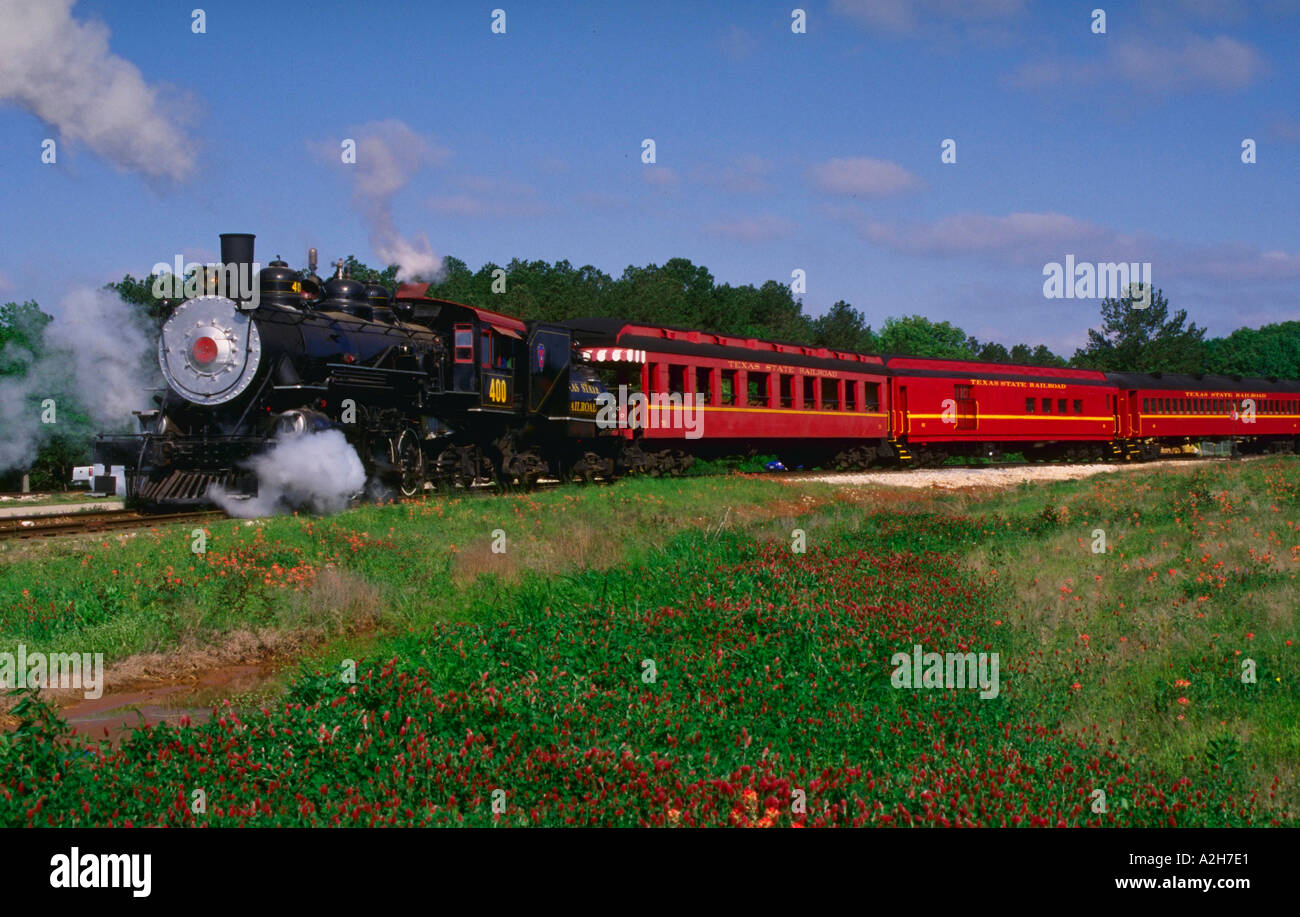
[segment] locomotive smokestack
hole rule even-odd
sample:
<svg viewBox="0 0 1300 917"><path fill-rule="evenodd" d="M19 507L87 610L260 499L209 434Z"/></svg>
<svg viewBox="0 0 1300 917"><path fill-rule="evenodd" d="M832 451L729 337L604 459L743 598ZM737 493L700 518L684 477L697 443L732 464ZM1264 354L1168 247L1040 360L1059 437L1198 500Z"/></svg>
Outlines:
<svg viewBox="0 0 1300 917"><path fill-rule="evenodd" d="M254 234L240 233L224 233L220 235L221 245L221 254L220 259L227 277L254 278ZM237 285L232 289L228 289L227 295L234 294L231 298L244 299ZM229 269L233 266L238 270L238 274L232 275Z"/></svg>
<svg viewBox="0 0 1300 917"><path fill-rule="evenodd" d="M254 234L240 233L225 233L220 235L221 243L221 262L226 265L232 264L247 265L250 270L254 259Z"/></svg>
<svg viewBox="0 0 1300 917"><path fill-rule="evenodd" d="M317 249L313 247L309 249L308 258L308 272L313 275L316 273L318 261Z"/></svg>

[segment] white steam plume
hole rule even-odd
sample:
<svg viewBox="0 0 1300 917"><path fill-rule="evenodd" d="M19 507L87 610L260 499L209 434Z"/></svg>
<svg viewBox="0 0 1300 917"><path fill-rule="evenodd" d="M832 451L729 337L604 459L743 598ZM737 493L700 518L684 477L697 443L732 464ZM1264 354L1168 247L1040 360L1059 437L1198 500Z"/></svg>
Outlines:
<svg viewBox="0 0 1300 917"><path fill-rule="evenodd" d="M265 452L252 458L247 464L256 474L259 486L258 496L249 499L233 498L220 486L209 488L207 496L230 515L245 518L268 516L303 509L320 514L337 512L347 508L351 498L365 489L366 475L360 458L338 429L281 437Z"/></svg>
<svg viewBox="0 0 1300 917"><path fill-rule="evenodd" d="M12 101L57 129L63 139L85 143L90 149L119 168L137 172L154 179L182 180L194 168L193 142L175 127L175 117L189 106L175 104L176 112L161 112L160 88L147 84L137 66L109 51L109 29L101 22L76 20L72 14L73 0L0 0L0 101Z"/></svg>
<svg viewBox="0 0 1300 917"><path fill-rule="evenodd" d="M450 156L449 151L421 136L401 120L389 119L365 124L352 129L351 136L356 142L356 162L343 167L353 170L354 182L353 202L368 224L372 246L386 264L400 264L399 280L421 279L434 280L442 271L442 257L435 253L426 235L420 232L406 237L398 231L393 214L393 199L422 168L443 162ZM327 161L341 162L338 144L324 142L316 146L318 154Z"/></svg>
<svg viewBox="0 0 1300 917"><path fill-rule="evenodd" d="M12 341L0 347L0 363L7 371L0 375L0 472L29 466L42 444L51 436L115 430L132 431L135 427L132 411L150 407L148 392L162 385L154 352L157 337L140 307L126 303L112 290L81 288L72 291L49 311L54 320L44 329L44 350L39 357ZM53 400L53 423L46 423L51 417L46 400Z"/></svg>

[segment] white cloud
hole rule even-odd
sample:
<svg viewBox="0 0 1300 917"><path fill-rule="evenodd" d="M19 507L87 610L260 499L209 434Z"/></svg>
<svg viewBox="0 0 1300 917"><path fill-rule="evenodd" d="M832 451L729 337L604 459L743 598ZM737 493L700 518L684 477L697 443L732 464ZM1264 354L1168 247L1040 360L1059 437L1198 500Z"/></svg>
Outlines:
<svg viewBox="0 0 1300 917"><path fill-rule="evenodd" d="M626 196L590 191L577 193L573 199L576 203L593 210L602 211L624 211L630 208L631 203Z"/></svg>
<svg viewBox="0 0 1300 917"><path fill-rule="evenodd" d="M767 242L790 235L795 225L785 218L772 214L762 214L757 216L718 220L706 224L704 228L707 233L754 244Z"/></svg>
<svg viewBox="0 0 1300 917"><path fill-rule="evenodd" d="M928 223L891 224L873 220L862 222L859 228L865 238L900 252L915 255L961 255L1003 252L1019 259L1044 257L1055 251L1064 256L1065 247L1106 240L1110 235L1104 228L1058 213L1022 213L999 216L964 212Z"/></svg>
<svg viewBox="0 0 1300 917"><path fill-rule="evenodd" d="M553 209L540 198L536 189L529 185L500 179L470 175L459 180L464 189L453 194L433 196L428 202L430 209L440 214L470 218L475 217L519 217L538 216L549 212Z"/></svg>
<svg viewBox="0 0 1300 917"><path fill-rule="evenodd" d="M1072 253L1078 262L1151 262L1155 285L1195 279L1225 285L1292 281L1300 277L1300 253L1274 249L1264 250L1240 243L1189 244L1166 238L1145 237L1127 234L1059 213L1013 213L1003 216L964 212L927 223L891 223L849 216L864 238L906 255L935 258L981 256L997 263L1038 268L1050 261L1061 262Z"/></svg>
<svg viewBox="0 0 1300 917"><path fill-rule="evenodd" d="M1169 243L1163 259L1168 271L1183 276L1237 284L1261 282L1293 281L1300 277L1300 253L1271 250L1263 251L1238 243L1222 243L1206 245L1185 245Z"/></svg>
<svg viewBox="0 0 1300 917"><path fill-rule="evenodd" d="M82 143L117 168L136 172L153 179L181 180L191 173L195 164L194 142L175 125L178 115L191 106L175 104L163 112L162 87L147 84L137 66L109 51L109 29L101 22L78 20L72 17L73 0L0 0L0 100L12 101L58 130L61 139Z"/></svg>
<svg viewBox="0 0 1300 917"><path fill-rule="evenodd" d="M719 46L724 56L733 61L740 62L747 60L758 46L758 41L750 32L736 25L731 25L724 33L719 40Z"/></svg>
<svg viewBox="0 0 1300 917"><path fill-rule="evenodd" d="M733 194L757 194L771 191L774 185L766 178L773 171L773 162L755 154L742 154L723 164L708 162L700 163L691 169L687 177L689 181L709 185Z"/></svg>
<svg viewBox="0 0 1300 917"><path fill-rule="evenodd" d="M648 165L643 170L644 181L654 186L667 189L676 187L679 183L679 178L676 172L668 167L656 165Z"/></svg>
<svg viewBox="0 0 1300 917"><path fill-rule="evenodd" d="M886 195L896 193L917 186L920 181L900 166L888 161L862 157L833 159L810 168L809 176L816 187L825 192L852 195Z"/></svg>
<svg viewBox="0 0 1300 917"><path fill-rule="evenodd" d="M1023 12L1026 0L832 0L832 11L870 29L898 32L912 32L920 26L951 20L973 22L999 19Z"/></svg>
<svg viewBox="0 0 1300 917"><path fill-rule="evenodd" d="M1144 93L1157 94L1199 90L1233 91L1247 88L1264 72L1264 59L1254 47L1236 39L1221 35L1213 38L1190 37L1178 46L1162 46L1149 42L1121 41L1109 46L1100 60L1043 59L1026 62L1004 81L1012 87L1027 89L1067 87L1112 82L1123 83Z"/></svg>
<svg viewBox="0 0 1300 917"><path fill-rule="evenodd" d="M1228 0L1158 0L1154 2L1143 0L1140 6L1142 17L1152 23L1175 26L1184 25L1189 18L1211 22L1221 25L1228 22L1239 22L1248 18L1253 11L1261 15L1271 17L1286 12L1296 12L1293 0Z"/></svg>

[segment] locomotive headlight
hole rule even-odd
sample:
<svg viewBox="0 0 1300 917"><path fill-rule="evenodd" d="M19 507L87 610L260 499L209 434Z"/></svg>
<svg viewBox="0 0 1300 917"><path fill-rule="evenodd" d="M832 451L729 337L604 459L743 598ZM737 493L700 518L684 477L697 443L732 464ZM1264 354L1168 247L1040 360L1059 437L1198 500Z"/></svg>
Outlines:
<svg viewBox="0 0 1300 917"><path fill-rule="evenodd" d="M218 355L219 347L212 337L202 336L196 340L191 352L195 362L200 365L206 366L215 361Z"/></svg>
<svg viewBox="0 0 1300 917"><path fill-rule="evenodd" d="M172 388L188 401L206 405L222 404L239 396L251 383L261 362L261 341L257 326L249 314L225 297L205 296L190 300L180 305L164 325L159 342L159 359L164 376Z"/></svg>
<svg viewBox="0 0 1300 917"><path fill-rule="evenodd" d="M189 363L198 372L225 371L232 360L233 328L199 323L186 337L188 348Z"/></svg>

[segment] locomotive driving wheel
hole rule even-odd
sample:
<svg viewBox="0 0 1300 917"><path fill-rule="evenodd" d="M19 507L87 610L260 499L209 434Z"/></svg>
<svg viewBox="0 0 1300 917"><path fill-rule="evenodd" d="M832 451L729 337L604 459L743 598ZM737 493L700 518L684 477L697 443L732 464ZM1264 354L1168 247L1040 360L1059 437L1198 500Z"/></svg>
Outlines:
<svg viewBox="0 0 1300 917"><path fill-rule="evenodd" d="M407 428L395 439L389 438L390 457L395 473L397 487L402 495L409 498L419 495L423 492L426 477L424 456L418 436L413 429Z"/></svg>

